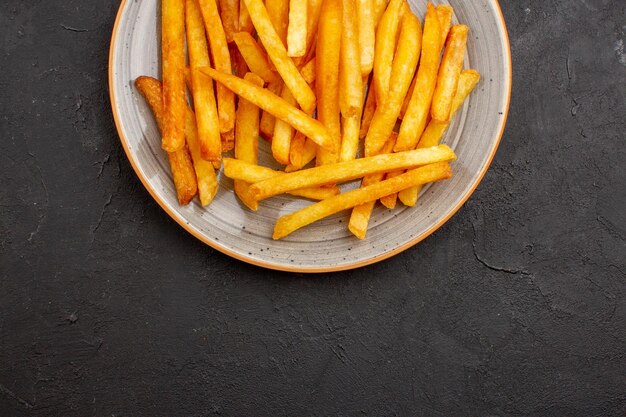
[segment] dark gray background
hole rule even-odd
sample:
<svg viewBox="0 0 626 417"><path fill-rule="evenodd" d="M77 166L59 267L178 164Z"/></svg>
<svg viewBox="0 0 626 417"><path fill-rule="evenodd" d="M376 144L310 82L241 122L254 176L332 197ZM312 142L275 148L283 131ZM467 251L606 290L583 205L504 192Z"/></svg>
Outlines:
<svg viewBox="0 0 626 417"><path fill-rule="evenodd" d="M113 124L107 90L107 56L111 31L119 0L3 0L0 13L0 416L273 416L286 415L623 416L626 411L626 282L626 99L626 7L623 0L508 0L501 3L510 30L514 64L514 87L508 127L492 167L474 195L455 217L426 241L388 261L359 270L322 276L307 276L273 272L237 262L200 243L168 218L143 188L124 155Z"/></svg>

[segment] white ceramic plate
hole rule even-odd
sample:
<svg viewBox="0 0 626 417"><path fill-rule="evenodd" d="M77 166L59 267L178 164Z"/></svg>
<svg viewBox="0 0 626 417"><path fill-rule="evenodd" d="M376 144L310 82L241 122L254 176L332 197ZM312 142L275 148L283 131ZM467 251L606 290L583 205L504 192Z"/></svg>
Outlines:
<svg viewBox="0 0 626 417"><path fill-rule="evenodd" d="M271 240L273 226L277 218L312 203L286 196L276 197L263 202L257 213L251 213L240 204L232 191L232 181L220 174L220 190L209 207L202 208L197 199L184 208L178 204L165 153L160 148L160 135L149 109L132 84L139 75L160 76L160 0L122 0L114 28L110 50L109 83L113 113L121 140L129 160L142 182L161 207L186 230L213 248L243 261L273 269L303 272L318 272L350 269L383 260L412 246L425 238L446 222L467 200L484 175L495 153L504 129L511 91L511 62L509 42L503 17L496 0L449 0L455 11L455 21L470 25L466 65L482 73L482 80L462 110L455 118L443 142L455 149L458 159L453 165L453 179L425 187L417 205L412 208L400 207L390 211L378 205L373 213L366 239L362 242L347 232L348 211L315 223L279 241ZM267 142L260 139L260 164L274 166ZM409 0L412 8L422 19L425 13L426 0ZM356 186L348 183L344 188Z"/></svg>

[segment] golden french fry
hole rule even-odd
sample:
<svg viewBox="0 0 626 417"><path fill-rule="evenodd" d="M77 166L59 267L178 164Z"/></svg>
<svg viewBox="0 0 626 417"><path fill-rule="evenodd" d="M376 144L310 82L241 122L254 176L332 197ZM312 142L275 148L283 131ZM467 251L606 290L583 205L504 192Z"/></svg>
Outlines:
<svg viewBox="0 0 626 417"><path fill-rule="evenodd" d="M348 228L354 235L360 239L364 239L367 232L370 217L375 204L376 200L373 200L354 207L351 214L348 226ZM372 184L382 181L384 177L385 173L379 173L366 176L362 179L361 187L365 187ZM397 137L396 133L392 131L392 134L381 150L381 154L391 153Z"/></svg>
<svg viewBox="0 0 626 417"><path fill-rule="evenodd" d="M249 69L245 60L239 50L235 43L229 45L229 49L231 56L231 60L233 72L236 76L240 78L244 78L249 71Z"/></svg>
<svg viewBox="0 0 626 417"><path fill-rule="evenodd" d="M454 152L445 145L431 148L426 148L393 154L380 155L306 169L257 183L251 186L250 191L254 199L261 200L296 189L305 188L347 181L379 172L400 169L405 169L436 162L449 161L455 158Z"/></svg>
<svg viewBox="0 0 626 417"><path fill-rule="evenodd" d="M285 172L293 172L301 169L314 159L316 156L318 148L317 144L304 136L301 132L297 132L292 142L292 147L290 153L290 164L285 168Z"/></svg>
<svg viewBox="0 0 626 417"><path fill-rule="evenodd" d="M376 104L375 93L373 87L373 83L370 83L367 94L367 97L365 101L364 108L361 120L361 126L359 135L360 139L364 139L366 136L376 109Z"/></svg>
<svg viewBox="0 0 626 417"><path fill-rule="evenodd" d="M315 58L312 58L305 64L300 68L300 71L302 75L305 80L309 85L313 85L313 84L315 80L316 72L316 62Z"/></svg>
<svg viewBox="0 0 626 417"><path fill-rule="evenodd" d="M451 29L441 63L436 87L433 96L431 111L431 115L434 120L445 122L450 121L451 106L456 93L459 78L463 65L466 47L467 36L469 28L465 25L454 25Z"/></svg>
<svg viewBox="0 0 626 417"><path fill-rule="evenodd" d="M403 102L399 117L399 119L403 119L409 104L415 88L417 77L414 77L408 90Z"/></svg>
<svg viewBox="0 0 626 417"><path fill-rule="evenodd" d="M270 69L270 65L266 56L262 48L258 44L249 32L238 32L233 35L233 39L251 72L255 73L262 78L265 82L272 83L278 82L278 76Z"/></svg>
<svg viewBox="0 0 626 417"><path fill-rule="evenodd" d="M462 71L459 78L458 87L451 108L451 117L453 117L462 105L465 100L473 90L480 80L480 74L476 71L471 69ZM449 126L449 122L441 122L433 119L429 123L417 146L420 147L428 147L438 145L441 139Z"/></svg>
<svg viewBox="0 0 626 417"><path fill-rule="evenodd" d="M239 0L239 19L238 26L240 32L246 32L250 34L254 33L254 26L250 17L250 15L245 5L244 0ZM234 33L233 35L233 41L234 39Z"/></svg>
<svg viewBox="0 0 626 417"><path fill-rule="evenodd" d="M271 60L274 64L277 70L304 112L309 113L314 111L316 98L311 88L304 79L291 59L288 55L284 44L279 37L271 21L266 8L261 0L245 0L245 2L260 40L263 44Z"/></svg>
<svg viewBox="0 0 626 417"><path fill-rule="evenodd" d="M221 18L222 20L227 42L229 43L233 41L233 34L239 31L239 0L219 0L218 4L219 4Z"/></svg>
<svg viewBox="0 0 626 417"><path fill-rule="evenodd" d="M193 165L197 180L198 193L200 200L202 206L207 206L212 201L216 194L218 189L218 182L214 167L212 162L202 158L201 150L196 123L197 117L188 107L186 117L186 129L185 131L187 144L193 161Z"/></svg>
<svg viewBox="0 0 626 417"><path fill-rule="evenodd" d="M397 192L390 194L379 199L382 205L389 209L395 209L397 202L397 196L398 196ZM403 174L406 170L398 170L389 172L385 175L385 179L391 179Z"/></svg>
<svg viewBox="0 0 626 417"><path fill-rule="evenodd" d="M240 160L228 158L224 158L224 175L235 180L251 184L287 174L281 171L277 171L270 168L248 163ZM288 194L303 197L315 200L322 200L340 193L340 189L335 185L330 187L313 187L290 191Z"/></svg>
<svg viewBox="0 0 626 417"><path fill-rule="evenodd" d="M377 27L385 11L388 6L388 0L374 0L374 19L375 27Z"/></svg>
<svg viewBox="0 0 626 417"><path fill-rule="evenodd" d="M317 34L317 31L323 0L308 0L307 23L307 52L306 56L309 58L315 55L315 50L316 42L314 41Z"/></svg>
<svg viewBox="0 0 626 417"><path fill-rule="evenodd" d="M480 80L480 74L474 70L464 70L460 76L456 94L452 104L451 117L455 114ZM434 146L438 145L449 125L449 122L439 122L435 120L431 120L428 125L418 144L418 148ZM407 206L411 207L415 205L422 187L418 186L401 191L398 195L401 202Z"/></svg>
<svg viewBox="0 0 626 417"><path fill-rule="evenodd" d="M284 100L267 90L229 74L225 74L210 68L203 68L200 71L227 87L240 96L255 104L259 107L276 117L286 122L299 131L303 133L314 141L320 146L327 148L332 151L338 152L335 142L325 127L318 121L310 117L302 111L288 104Z"/></svg>
<svg viewBox="0 0 626 417"><path fill-rule="evenodd" d="M416 86L402 121L397 141L394 150L398 151L414 149L426 126L440 62L440 48L441 30L436 10L432 4L428 2L428 7L425 19L420 63L416 78Z"/></svg>
<svg viewBox="0 0 626 417"><path fill-rule="evenodd" d="M403 101L416 69L420 54L420 48L415 47L416 41L421 38L421 26L418 19L410 11L403 15L397 51L393 63L391 74L391 83L386 99L382 104L378 104L378 96L376 97L377 107L365 140L365 156L374 155L378 153L388 139L396 123Z"/></svg>
<svg viewBox="0 0 626 417"><path fill-rule="evenodd" d="M209 41L213 62L213 66L219 71L230 74L232 70L231 60L225 33L215 0L199 0L199 3ZM217 85L216 90L217 106L220 125L220 132L223 133L233 130L235 121L235 98L233 93L228 89L221 85Z"/></svg>
<svg viewBox="0 0 626 417"><path fill-rule="evenodd" d="M358 150L359 138L360 119L357 115L352 117L342 117L342 140L339 161L347 161L355 159Z"/></svg>
<svg viewBox="0 0 626 417"><path fill-rule="evenodd" d="M198 190L197 180L191 156L187 147L183 145L183 148L173 152L168 152L168 159L179 203L185 206L195 196ZM163 131L165 123L165 119L162 90L162 86L160 81L151 77L140 77L135 80L136 87L145 99L153 113L159 129Z"/></svg>
<svg viewBox="0 0 626 417"><path fill-rule="evenodd" d="M339 212L376 199L411 186L447 179L453 175L448 163L444 162L428 165L414 169L400 176L335 196L314 204L296 212L279 218L274 229L273 239L280 239L301 228L323 218Z"/></svg>
<svg viewBox="0 0 626 417"><path fill-rule="evenodd" d="M307 35L306 30L307 28L308 0L290 0L289 5L289 18L287 38L288 55L291 57L302 57L306 54L307 46Z"/></svg>
<svg viewBox="0 0 626 417"><path fill-rule="evenodd" d="M221 133L222 153L228 152L234 149L235 137L235 129L225 132Z"/></svg>
<svg viewBox="0 0 626 417"><path fill-rule="evenodd" d="M445 45L448 34L450 30L452 19L453 12L453 8L449 5L441 4L436 7L436 10L441 28L441 48Z"/></svg>
<svg viewBox="0 0 626 417"><path fill-rule="evenodd" d="M287 123L280 120L276 120L271 145L272 153L275 160L279 163L285 165L289 164L290 160L290 153L291 143L295 133L293 127ZM296 106L296 101L287 86L284 86L281 97L285 101L292 106Z"/></svg>
<svg viewBox="0 0 626 417"><path fill-rule="evenodd" d="M318 103L317 118L330 132L336 151L330 151L319 148L316 163L320 165L337 162L341 138L339 98L339 69L341 42L342 10L342 0L324 0L320 14L317 33L316 60L316 90Z"/></svg>
<svg viewBox="0 0 626 417"><path fill-rule="evenodd" d="M186 97L185 82L185 52L184 48L185 42L185 16L184 3L179 0L162 0L162 62L163 84L164 126L162 141L162 146L165 151L172 152L183 148L185 144L184 130L185 126Z"/></svg>
<svg viewBox="0 0 626 417"><path fill-rule="evenodd" d="M289 19L289 0L266 0L265 5L270 20L277 34L285 47L287 46L287 39Z"/></svg>
<svg viewBox="0 0 626 417"><path fill-rule="evenodd" d="M359 42L361 74L365 76L369 75L373 69L375 42L375 8L374 10L375 0L357 0L356 9L358 26Z"/></svg>
<svg viewBox="0 0 626 417"><path fill-rule="evenodd" d="M260 133L262 137L271 142L273 134L276 120L274 116L264 110L261 116L260 127ZM276 81L268 83L267 90L276 95L280 95L282 91L283 84L282 79L278 78Z"/></svg>
<svg viewBox="0 0 626 417"><path fill-rule="evenodd" d="M243 98L240 98L236 115L236 129L235 152L235 158L248 163L256 165L258 161L259 112L259 108L254 104ZM258 202L250 198L248 191L249 185L247 181L235 180L234 185L235 193L244 204L249 208L255 212L258 208ZM257 75L253 73L247 73L244 79L253 84L259 86L263 86L263 80Z"/></svg>
<svg viewBox="0 0 626 417"><path fill-rule="evenodd" d="M358 24L356 20L356 0L342 0L342 26L340 54L339 77L340 89L339 93L341 114L345 117L355 117L360 116L363 103L363 86L360 68L360 58L359 43Z"/></svg>
<svg viewBox="0 0 626 417"><path fill-rule="evenodd" d="M379 106L383 104L389 91L392 66L396 44L398 30L401 18L401 14L404 3L404 0L391 0L381 19L376 32L375 53L373 67L374 75L373 79L377 102Z"/></svg>
<svg viewBox="0 0 626 417"><path fill-rule="evenodd" d="M202 157L207 160L216 161L221 158L221 142L219 128L219 122L212 80L202 76L193 76L193 71L191 75L192 95L195 110L199 146ZM201 13L197 0L186 0L186 21L187 45L190 67L192 71L200 67L208 66L210 62L207 41Z"/></svg>

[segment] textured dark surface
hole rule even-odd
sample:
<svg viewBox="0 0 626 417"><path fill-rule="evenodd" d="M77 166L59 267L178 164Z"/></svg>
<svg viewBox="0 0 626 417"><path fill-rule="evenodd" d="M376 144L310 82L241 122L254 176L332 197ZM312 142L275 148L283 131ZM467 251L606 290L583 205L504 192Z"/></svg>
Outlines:
<svg viewBox="0 0 626 417"><path fill-rule="evenodd" d="M388 261L359 270L323 276L306 276L272 272L243 264L202 245L167 217L136 178L121 148L112 120L107 89L107 57L110 34L119 1L71 0L65 1L3 0L0 13L0 416L249 416L312 415L623 416L626 411L626 134L626 3L616 0L502 1L510 33L514 63L514 89L508 127L493 165L472 198L451 221L420 245Z"/></svg>

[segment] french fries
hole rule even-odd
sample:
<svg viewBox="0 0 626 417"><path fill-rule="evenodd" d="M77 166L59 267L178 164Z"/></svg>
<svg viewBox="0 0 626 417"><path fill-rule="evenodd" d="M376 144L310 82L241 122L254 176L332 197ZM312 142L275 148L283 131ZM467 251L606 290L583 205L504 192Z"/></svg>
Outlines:
<svg viewBox="0 0 626 417"><path fill-rule="evenodd" d="M426 126L436 82L437 75L440 63L441 37L441 28L435 7L430 3L428 3L424 26L422 42L422 50L419 67L416 77L416 85L402 122L394 151L400 151L414 149Z"/></svg>
<svg viewBox="0 0 626 417"><path fill-rule="evenodd" d="M474 70L465 70L460 75L456 94L453 101L451 111L451 117L455 114L480 80L480 74ZM428 125L418 144L418 148L435 146L438 145L441 139L449 126L449 122L440 122L435 120L431 120ZM421 190L421 186L416 186L399 192L398 196L401 202L405 205L411 207L415 205L418 199L419 194Z"/></svg>
<svg viewBox="0 0 626 417"><path fill-rule="evenodd" d="M388 139L394 127L407 91L413 78L420 55L420 49L413 46L416 39L420 39L421 27L419 20L410 12L406 12L402 19L402 27L400 33L398 50L394 59L391 75L392 80L386 100L377 107L365 140L365 156L377 154Z"/></svg>
<svg viewBox="0 0 626 417"><path fill-rule="evenodd" d="M406 0L162 0L162 82L150 77L140 77L134 82L152 110L162 135L162 148L166 149L179 204L187 204L197 194L203 207L211 202L219 189L216 172L223 168L225 176L233 179L235 195L249 209L256 212L260 201L282 193L319 201L306 208L278 219L272 237L277 240L315 221L346 209L352 209L347 229L360 240L365 238L374 205L379 201L387 208L395 207L398 199L408 206L415 205L423 184L451 177L450 162L457 158L452 149L439 143L455 115L481 78L476 70L462 70L469 27L452 24L453 10L450 5L428 3L423 30L418 18L411 11ZM283 172L259 165L259 135L271 142L272 158L284 167ZM341 194L337 184L361 178L361 188ZM222 158L222 154L234 149L234 158ZM364 156L357 159L362 138ZM187 96L196 111L187 106Z"/></svg>
<svg viewBox="0 0 626 417"><path fill-rule="evenodd" d="M239 0L219 0L218 5L219 3L220 13L222 20L227 42L229 43L233 41L233 34L239 31Z"/></svg>
<svg viewBox="0 0 626 417"><path fill-rule="evenodd" d="M191 81L197 128L199 147L203 159L214 161L219 161L221 157L221 143L217 110L213 86L213 82L202 75L194 75L193 71L200 67L208 66L210 63L207 42L201 14L197 0L186 0L186 12L187 46L191 71Z"/></svg>
<svg viewBox="0 0 626 417"><path fill-rule="evenodd" d="M342 0L342 24L339 73L340 88L339 93L341 114L347 118L356 117L360 115L363 103L363 89L362 78L360 68L360 59L358 25L356 19L356 0Z"/></svg>
<svg viewBox="0 0 626 417"><path fill-rule="evenodd" d="M280 171L273 170L273 169L248 163L237 159L224 158L224 175L237 181L242 181L248 183L255 183L286 174ZM340 193L339 187L335 186L330 187L313 187L290 191L288 194L316 200L322 200Z"/></svg>
<svg viewBox="0 0 626 417"><path fill-rule="evenodd" d="M199 3L209 41L214 68L220 71L231 74L232 69L231 60L224 28L217 7L216 0L199 0ZM219 120L221 133L228 132L234 128L235 118L235 101L234 94L228 89L221 85L216 85L216 94Z"/></svg>
<svg viewBox="0 0 626 417"><path fill-rule="evenodd" d="M450 113L452 102L456 93L459 77L462 69L464 58L468 31L468 27L464 25L455 25L451 29L439 72L436 88L434 92L431 110L431 115L433 119L441 122L448 122L450 119Z"/></svg>
<svg viewBox="0 0 626 417"><path fill-rule="evenodd" d="M455 153L444 144L437 147L418 149L401 153L380 155L327 165L294 172L254 184L250 188L250 192L255 200L261 200L297 189L348 181L354 179L379 172L410 168L431 163L455 160Z"/></svg>
<svg viewBox="0 0 626 417"><path fill-rule="evenodd" d="M401 18L401 14L404 4L404 0L391 0L381 19L376 32L375 55L373 68L374 74L373 78L377 102L380 106L383 104L389 90L392 65L396 44L397 34Z"/></svg>
<svg viewBox="0 0 626 417"><path fill-rule="evenodd" d="M176 191L179 204L184 205L188 204L198 191L198 186L193 164L190 153L187 147L183 145L183 148L173 152L168 152L168 159ZM162 87L160 81L150 77L140 77L135 80L135 85L140 93L143 95L153 113L159 129L163 131L165 124L165 113L163 103Z"/></svg>
<svg viewBox="0 0 626 417"><path fill-rule="evenodd" d="M400 176L335 196L314 204L296 212L279 218L274 229L273 239L280 239L301 228L323 218L339 212L379 198L394 192L397 192L410 186L418 185L450 178L453 174L448 163L443 162L428 165L412 170Z"/></svg>
<svg viewBox="0 0 626 417"><path fill-rule="evenodd" d="M186 105L185 86L185 38L185 16L184 3L179 0L162 0L162 57L163 91L164 121L162 143L162 148L168 152L172 152L182 149L185 143L184 133Z"/></svg>
<svg viewBox="0 0 626 417"><path fill-rule="evenodd" d="M289 5L289 20L287 36L288 55L291 57L302 57L306 54L307 46L307 38L308 0L290 0Z"/></svg>
<svg viewBox="0 0 626 417"><path fill-rule="evenodd" d="M225 74L210 68L202 68L200 71L222 84L244 98L276 117L284 121L313 140L320 146L328 149L333 152L338 152L337 145L329 133L320 122L310 117L302 111L290 105L282 99L267 90L229 74Z"/></svg>
<svg viewBox="0 0 626 417"><path fill-rule="evenodd" d="M318 105L317 112L317 118L328 130L332 138L335 150L318 149L317 164L322 165L337 162L341 138L339 95L339 68L341 41L342 9L342 0L323 0L317 32L316 65L316 88Z"/></svg>
<svg viewBox="0 0 626 417"><path fill-rule="evenodd" d="M376 200L370 201L354 207L351 214L348 227L351 233L361 240L365 238L367 231L370 217L375 204ZM382 181L385 175L384 173L376 173L364 177L361 183L361 187L363 187ZM392 134L381 150L381 154L387 154L392 152L397 136L396 132L392 132Z"/></svg>
<svg viewBox="0 0 626 417"><path fill-rule="evenodd" d="M357 0L356 7L358 26L361 74L365 76L369 75L373 68L375 44L375 29L376 25L375 18L375 0Z"/></svg>
<svg viewBox="0 0 626 417"><path fill-rule="evenodd" d="M252 72L261 77L266 83L275 83L279 81L277 74L272 71L266 55L263 50L249 32L238 32L233 35L233 39L242 56L250 70Z"/></svg>
<svg viewBox="0 0 626 417"><path fill-rule="evenodd" d="M258 35L266 50L270 59L274 64L278 72L300 106L305 113L312 113L315 107L316 97L309 85L306 82L291 59L288 55L284 44L273 25L266 8L261 0L245 0L246 6L249 12Z"/></svg>
<svg viewBox="0 0 626 417"><path fill-rule="evenodd" d="M253 164L258 164L258 147L259 125L259 108L255 105L247 100L240 98L239 104L236 115L236 130L235 157L239 160ZM249 184L241 180L235 180L234 185L235 193L246 206L253 211L258 210L258 202L250 198L248 192ZM257 75L253 73L247 73L244 79L253 84L259 86L263 86L263 80Z"/></svg>

